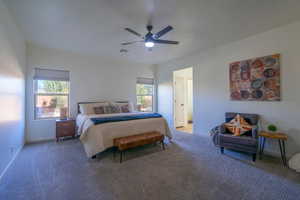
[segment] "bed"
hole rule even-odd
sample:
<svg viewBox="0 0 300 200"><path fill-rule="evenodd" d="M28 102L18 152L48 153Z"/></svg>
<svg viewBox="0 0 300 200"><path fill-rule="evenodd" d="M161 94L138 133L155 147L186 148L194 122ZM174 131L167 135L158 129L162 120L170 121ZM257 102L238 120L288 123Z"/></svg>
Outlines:
<svg viewBox="0 0 300 200"><path fill-rule="evenodd" d="M113 146L113 139L119 137L127 136L153 131L157 131L171 139L172 136L167 123L165 119L160 115L156 113L152 113L138 112L134 110L132 105L128 102L121 101L123 102L82 102L78 103L78 114L76 118L77 131L80 136L80 140L82 143L87 156L92 157L101 152ZM97 108L102 107L107 108L112 105L121 107L122 106L127 106L128 109L123 112L122 113L123 109L113 113L109 112L98 112L94 113L92 108ZM84 110L84 106L86 109Z"/></svg>

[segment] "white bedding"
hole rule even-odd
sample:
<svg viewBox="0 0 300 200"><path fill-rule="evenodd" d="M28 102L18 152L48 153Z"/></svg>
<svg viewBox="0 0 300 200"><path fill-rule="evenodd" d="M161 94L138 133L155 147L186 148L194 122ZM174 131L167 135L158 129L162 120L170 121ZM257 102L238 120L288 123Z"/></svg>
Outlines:
<svg viewBox="0 0 300 200"><path fill-rule="evenodd" d="M172 136L167 123L164 118L153 118L133 120L127 121L113 122L94 125L90 119L93 118L109 117L114 116L122 116L135 115L141 112L133 112L129 113L123 113L105 114L97 115L95 114L91 115L87 115L79 114L77 117L76 122L78 129L78 134L80 134L80 139L83 144L86 153L88 157L90 157L98 153L103 151L108 148L113 146L113 139L119 137L133 135L145 132L152 131L157 131L165 135L170 138L172 138Z"/></svg>

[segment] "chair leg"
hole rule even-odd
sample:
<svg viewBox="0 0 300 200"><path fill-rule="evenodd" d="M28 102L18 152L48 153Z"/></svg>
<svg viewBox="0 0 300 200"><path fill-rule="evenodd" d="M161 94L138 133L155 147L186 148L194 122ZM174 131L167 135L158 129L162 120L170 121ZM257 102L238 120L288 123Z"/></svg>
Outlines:
<svg viewBox="0 0 300 200"><path fill-rule="evenodd" d="M220 147L221 154L224 154L224 147Z"/></svg>
<svg viewBox="0 0 300 200"><path fill-rule="evenodd" d="M123 151L120 151L120 163L122 163L122 161Z"/></svg>
<svg viewBox="0 0 300 200"><path fill-rule="evenodd" d="M165 150L165 147L164 140L161 141L162 147L162 149Z"/></svg>
<svg viewBox="0 0 300 200"><path fill-rule="evenodd" d="M283 150L283 154L285 162L285 166L288 166L287 162L286 153L285 146L285 142L286 141L282 140Z"/></svg>
<svg viewBox="0 0 300 200"><path fill-rule="evenodd" d="M117 147L113 147L113 159L115 160L116 153L117 149Z"/></svg>
<svg viewBox="0 0 300 200"><path fill-rule="evenodd" d="M255 162L256 160L256 153L252 155L252 161Z"/></svg>

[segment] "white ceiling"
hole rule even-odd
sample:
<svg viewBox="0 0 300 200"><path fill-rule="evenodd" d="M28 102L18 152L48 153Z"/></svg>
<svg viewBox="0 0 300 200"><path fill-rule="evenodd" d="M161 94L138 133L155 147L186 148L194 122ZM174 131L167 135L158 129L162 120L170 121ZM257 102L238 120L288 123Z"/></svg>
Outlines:
<svg viewBox="0 0 300 200"><path fill-rule="evenodd" d="M300 0L295 0L4 0L15 17L25 36L26 40L40 46L85 54L110 57L114 59L125 59L137 62L154 64L164 62L197 51L221 45L247 37L296 20L300 20ZM175 29L161 39L180 40L180 45L156 45L152 52L147 52L142 43L126 47L129 51L125 54L120 54L121 42L133 41L139 39L122 28L129 27L141 33L146 34L145 24L151 19L155 32L170 24Z"/></svg>

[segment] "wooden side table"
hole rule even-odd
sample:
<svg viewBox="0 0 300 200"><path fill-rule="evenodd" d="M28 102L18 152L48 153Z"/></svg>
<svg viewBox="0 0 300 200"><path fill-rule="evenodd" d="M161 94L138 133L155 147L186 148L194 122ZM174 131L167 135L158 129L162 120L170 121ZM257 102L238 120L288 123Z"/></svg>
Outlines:
<svg viewBox="0 0 300 200"><path fill-rule="evenodd" d="M67 118L69 119L60 119L56 120L56 139L58 143L60 137L63 137L70 136L74 138L75 136L76 130L76 126L75 119Z"/></svg>
<svg viewBox="0 0 300 200"><path fill-rule="evenodd" d="M265 143L266 138L275 139L279 140L278 141L281 155L281 158L283 162L284 166L287 166L286 152L285 147L285 142L288 138L288 136L286 134L282 133L272 133L264 131L261 131L259 134L260 143L259 141L260 150L259 152L260 158L261 159L263 154Z"/></svg>

